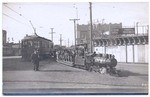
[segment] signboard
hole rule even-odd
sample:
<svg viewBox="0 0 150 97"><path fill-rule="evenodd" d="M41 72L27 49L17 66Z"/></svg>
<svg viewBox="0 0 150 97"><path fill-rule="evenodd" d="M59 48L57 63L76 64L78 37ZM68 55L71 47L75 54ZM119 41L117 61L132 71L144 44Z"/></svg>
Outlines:
<svg viewBox="0 0 150 97"><path fill-rule="evenodd" d="M122 32L121 30L122 34L135 34L135 28L122 28L122 30L121 28Z"/></svg>
<svg viewBox="0 0 150 97"><path fill-rule="evenodd" d="M114 28L113 30L112 28L111 35L118 35L120 33L120 29L122 28Z"/></svg>
<svg viewBox="0 0 150 97"><path fill-rule="evenodd" d="M116 34L114 35L121 34L135 34L135 28L114 28L111 33L112 35Z"/></svg>

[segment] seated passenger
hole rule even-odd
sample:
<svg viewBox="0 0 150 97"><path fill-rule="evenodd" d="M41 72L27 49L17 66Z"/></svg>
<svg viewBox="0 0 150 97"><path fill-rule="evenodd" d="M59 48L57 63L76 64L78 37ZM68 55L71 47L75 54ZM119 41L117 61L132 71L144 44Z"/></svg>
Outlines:
<svg viewBox="0 0 150 97"><path fill-rule="evenodd" d="M92 52L94 53L90 56L95 57L97 55L96 52Z"/></svg>

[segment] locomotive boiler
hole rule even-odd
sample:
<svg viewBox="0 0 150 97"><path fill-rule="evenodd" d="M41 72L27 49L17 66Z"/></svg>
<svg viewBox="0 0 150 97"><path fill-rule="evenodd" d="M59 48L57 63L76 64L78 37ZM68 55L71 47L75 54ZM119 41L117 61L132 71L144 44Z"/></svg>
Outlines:
<svg viewBox="0 0 150 97"><path fill-rule="evenodd" d="M114 73L116 72L114 71L116 66L117 66L117 61L114 56L115 55L109 54L95 54L94 53L94 57L93 54L91 55L86 56L85 63L86 69L90 71L95 71L101 73L103 72L103 74L105 69L105 72Z"/></svg>
<svg viewBox="0 0 150 97"><path fill-rule="evenodd" d="M116 67L117 63L117 61L114 56L115 55L107 54L103 54L105 55L99 54L97 54L94 58L93 56L94 64L100 65L98 66L103 67L108 67L106 66L112 67ZM106 57L108 56L110 56L111 57ZM101 55L102 55L101 57L100 55ZM106 56L106 55L107 55L107 56Z"/></svg>

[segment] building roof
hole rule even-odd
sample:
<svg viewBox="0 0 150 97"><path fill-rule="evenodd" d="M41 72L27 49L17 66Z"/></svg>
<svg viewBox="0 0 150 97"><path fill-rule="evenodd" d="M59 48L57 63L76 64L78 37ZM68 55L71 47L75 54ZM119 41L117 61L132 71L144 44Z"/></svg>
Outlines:
<svg viewBox="0 0 150 97"><path fill-rule="evenodd" d="M32 35L27 35L24 37L25 38L21 40L29 40L32 39L30 40L34 39L39 38L50 41L51 43L52 41L48 39L47 39L36 34Z"/></svg>

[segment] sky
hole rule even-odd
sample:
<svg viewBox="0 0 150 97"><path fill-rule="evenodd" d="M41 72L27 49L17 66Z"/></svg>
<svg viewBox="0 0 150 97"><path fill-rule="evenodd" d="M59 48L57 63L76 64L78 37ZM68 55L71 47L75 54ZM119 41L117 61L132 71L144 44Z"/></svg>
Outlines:
<svg viewBox="0 0 150 97"><path fill-rule="evenodd" d="M53 37L54 44L59 44L60 34L62 34L63 44L68 46L68 38L69 40L69 46L73 44L74 44L74 25L73 21L68 20L70 19L79 18L78 24L88 24L90 20L89 3L87 2L65 2L59 3L49 2L43 3L45 2L38 3L34 2L34 3L29 2L27 3L22 3L24 2L17 3L13 2L13 3L9 2L2 5L2 29L7 31L7 38L9 37L11 43L13 37L13 41L16 43L23 39L26 34L31 35L34 33L33 29L29 21L31 20L31 21L33 25L36 29L36 33L40 36L44 37L48 39L51 39L51 28L54 28L54 32ZM119 3L115 2L114 3L108 2L107 3L103 2L93 2L92 5L92 16L93 22L97 22L101 23L103 18L104 19L104 23L122 23L123 26L134 26L135 22L139 22L139 25L148 25L149 23L149 7L148 2L124 2Z"/></svg>

